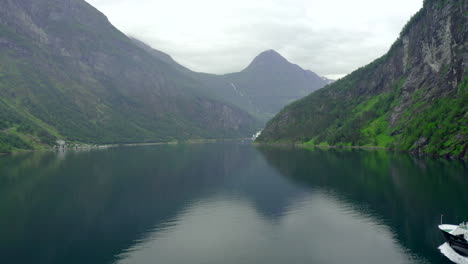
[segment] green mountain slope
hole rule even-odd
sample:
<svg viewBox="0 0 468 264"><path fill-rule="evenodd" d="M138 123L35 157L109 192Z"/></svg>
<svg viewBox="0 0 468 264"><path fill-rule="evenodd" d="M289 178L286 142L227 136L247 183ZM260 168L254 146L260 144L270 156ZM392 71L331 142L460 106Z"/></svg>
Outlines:
<svg viewBox="0 0 468 264"><path fill-rule="evenodd" d="M311 94L305 98L289 105L269 122L257 142L299 142L314 145L359 146L372 146L408 150L414 153L427 153L444 156L459 157L467 157L468 126L468 83L467 74L468 56L467 52L468 44L468 0L426 0L423 7L402 30L400 37L394 44L386 55L328 86Z"/></svg>
<svg viewBox="0 0 468 264"><path fill-rule="evenodd" d="M163 58L153 56L111 25L104 15L82 0L0 0L0 153L16 149L35 148L53 145L56 139L93 143L160 142L198 138L225 138L250 136L258 127L257 122L251 115L230 103L221 101L203 91L203 84Z"/></svg>

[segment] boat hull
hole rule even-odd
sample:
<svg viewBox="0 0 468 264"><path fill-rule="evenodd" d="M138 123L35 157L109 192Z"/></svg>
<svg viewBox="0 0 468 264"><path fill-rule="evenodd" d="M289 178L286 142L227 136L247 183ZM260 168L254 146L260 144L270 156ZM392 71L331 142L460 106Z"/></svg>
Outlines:
<svg viewBox="0 0 468 264"><path fill-rule="evenodd" d="M453 248L457 253L462 255L464 256L468 256L468 243L464 238L453 235L443 230L441 230L444 236L451 248Z"/></svg>

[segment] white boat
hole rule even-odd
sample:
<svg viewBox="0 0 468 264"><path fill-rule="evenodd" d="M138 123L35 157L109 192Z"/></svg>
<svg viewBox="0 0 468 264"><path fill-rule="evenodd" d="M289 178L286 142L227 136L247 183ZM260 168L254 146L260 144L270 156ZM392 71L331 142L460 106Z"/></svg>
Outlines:
<svg viewBox="0 0 468 264"><path fill-rule="evenodd" d="M464 256L468 256L468 222L464 222L459 225L451 225L445 224L439 225L439 228L442 232L449 245L453 249L458 253Z"/></svg>

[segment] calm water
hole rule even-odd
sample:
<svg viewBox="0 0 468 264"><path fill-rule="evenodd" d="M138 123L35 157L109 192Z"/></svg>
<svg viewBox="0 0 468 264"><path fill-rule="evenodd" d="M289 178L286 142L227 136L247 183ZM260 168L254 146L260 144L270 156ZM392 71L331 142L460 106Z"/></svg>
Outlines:
<svg viewBox="0 0 468 264"><path fill-rule="evenodd" d="M446 222L457 223L468 219L468 168L463 162L414 158L405 154L379 151L316 150L263 147L232 143L227 144L186 145L121 148L86 152L50 153L33 153L0 157L0 263L10 264L35 263L116 263L120 264L175 263L377 263L389 264L410 263L451 263L437 249L444 241L436 227L443 212Z"/></svg>

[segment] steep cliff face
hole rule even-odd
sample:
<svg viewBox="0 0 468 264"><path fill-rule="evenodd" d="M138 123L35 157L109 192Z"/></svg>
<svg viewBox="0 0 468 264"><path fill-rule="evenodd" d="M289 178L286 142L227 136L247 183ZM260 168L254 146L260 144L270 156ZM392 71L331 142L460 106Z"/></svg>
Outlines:
<svg viewBox="0 0 468 264"><path fill-rule="evenodd" d="M256 122L250 114L229 103L223 102L203 92L199 81L184 73L164 57L153 56L149 51L135 43L111 25L104 15L82 0L0 0L0 131L9 130L0 134L0 145L10 144L7 148L24 148L25 144L31 147L42 144L52 144L56 138L97 143L163 141L194 138L242 137L251 135L256 128Z"/></svg>
<svg viewBox="0 0 468 264"><path fill-rule="evenodd" d="M383 57L328 86L285 108L269 123L258 140L262 142L284 141L289 142L304 142L312 145L327 144L331 145L374 146L407 150L417 153L428 153L445 156L466 157L468 134L468 80L466 75L468 70L467 38L468 24L468 0L426 0L423 7L402 30L400 37Z"/></svg>

